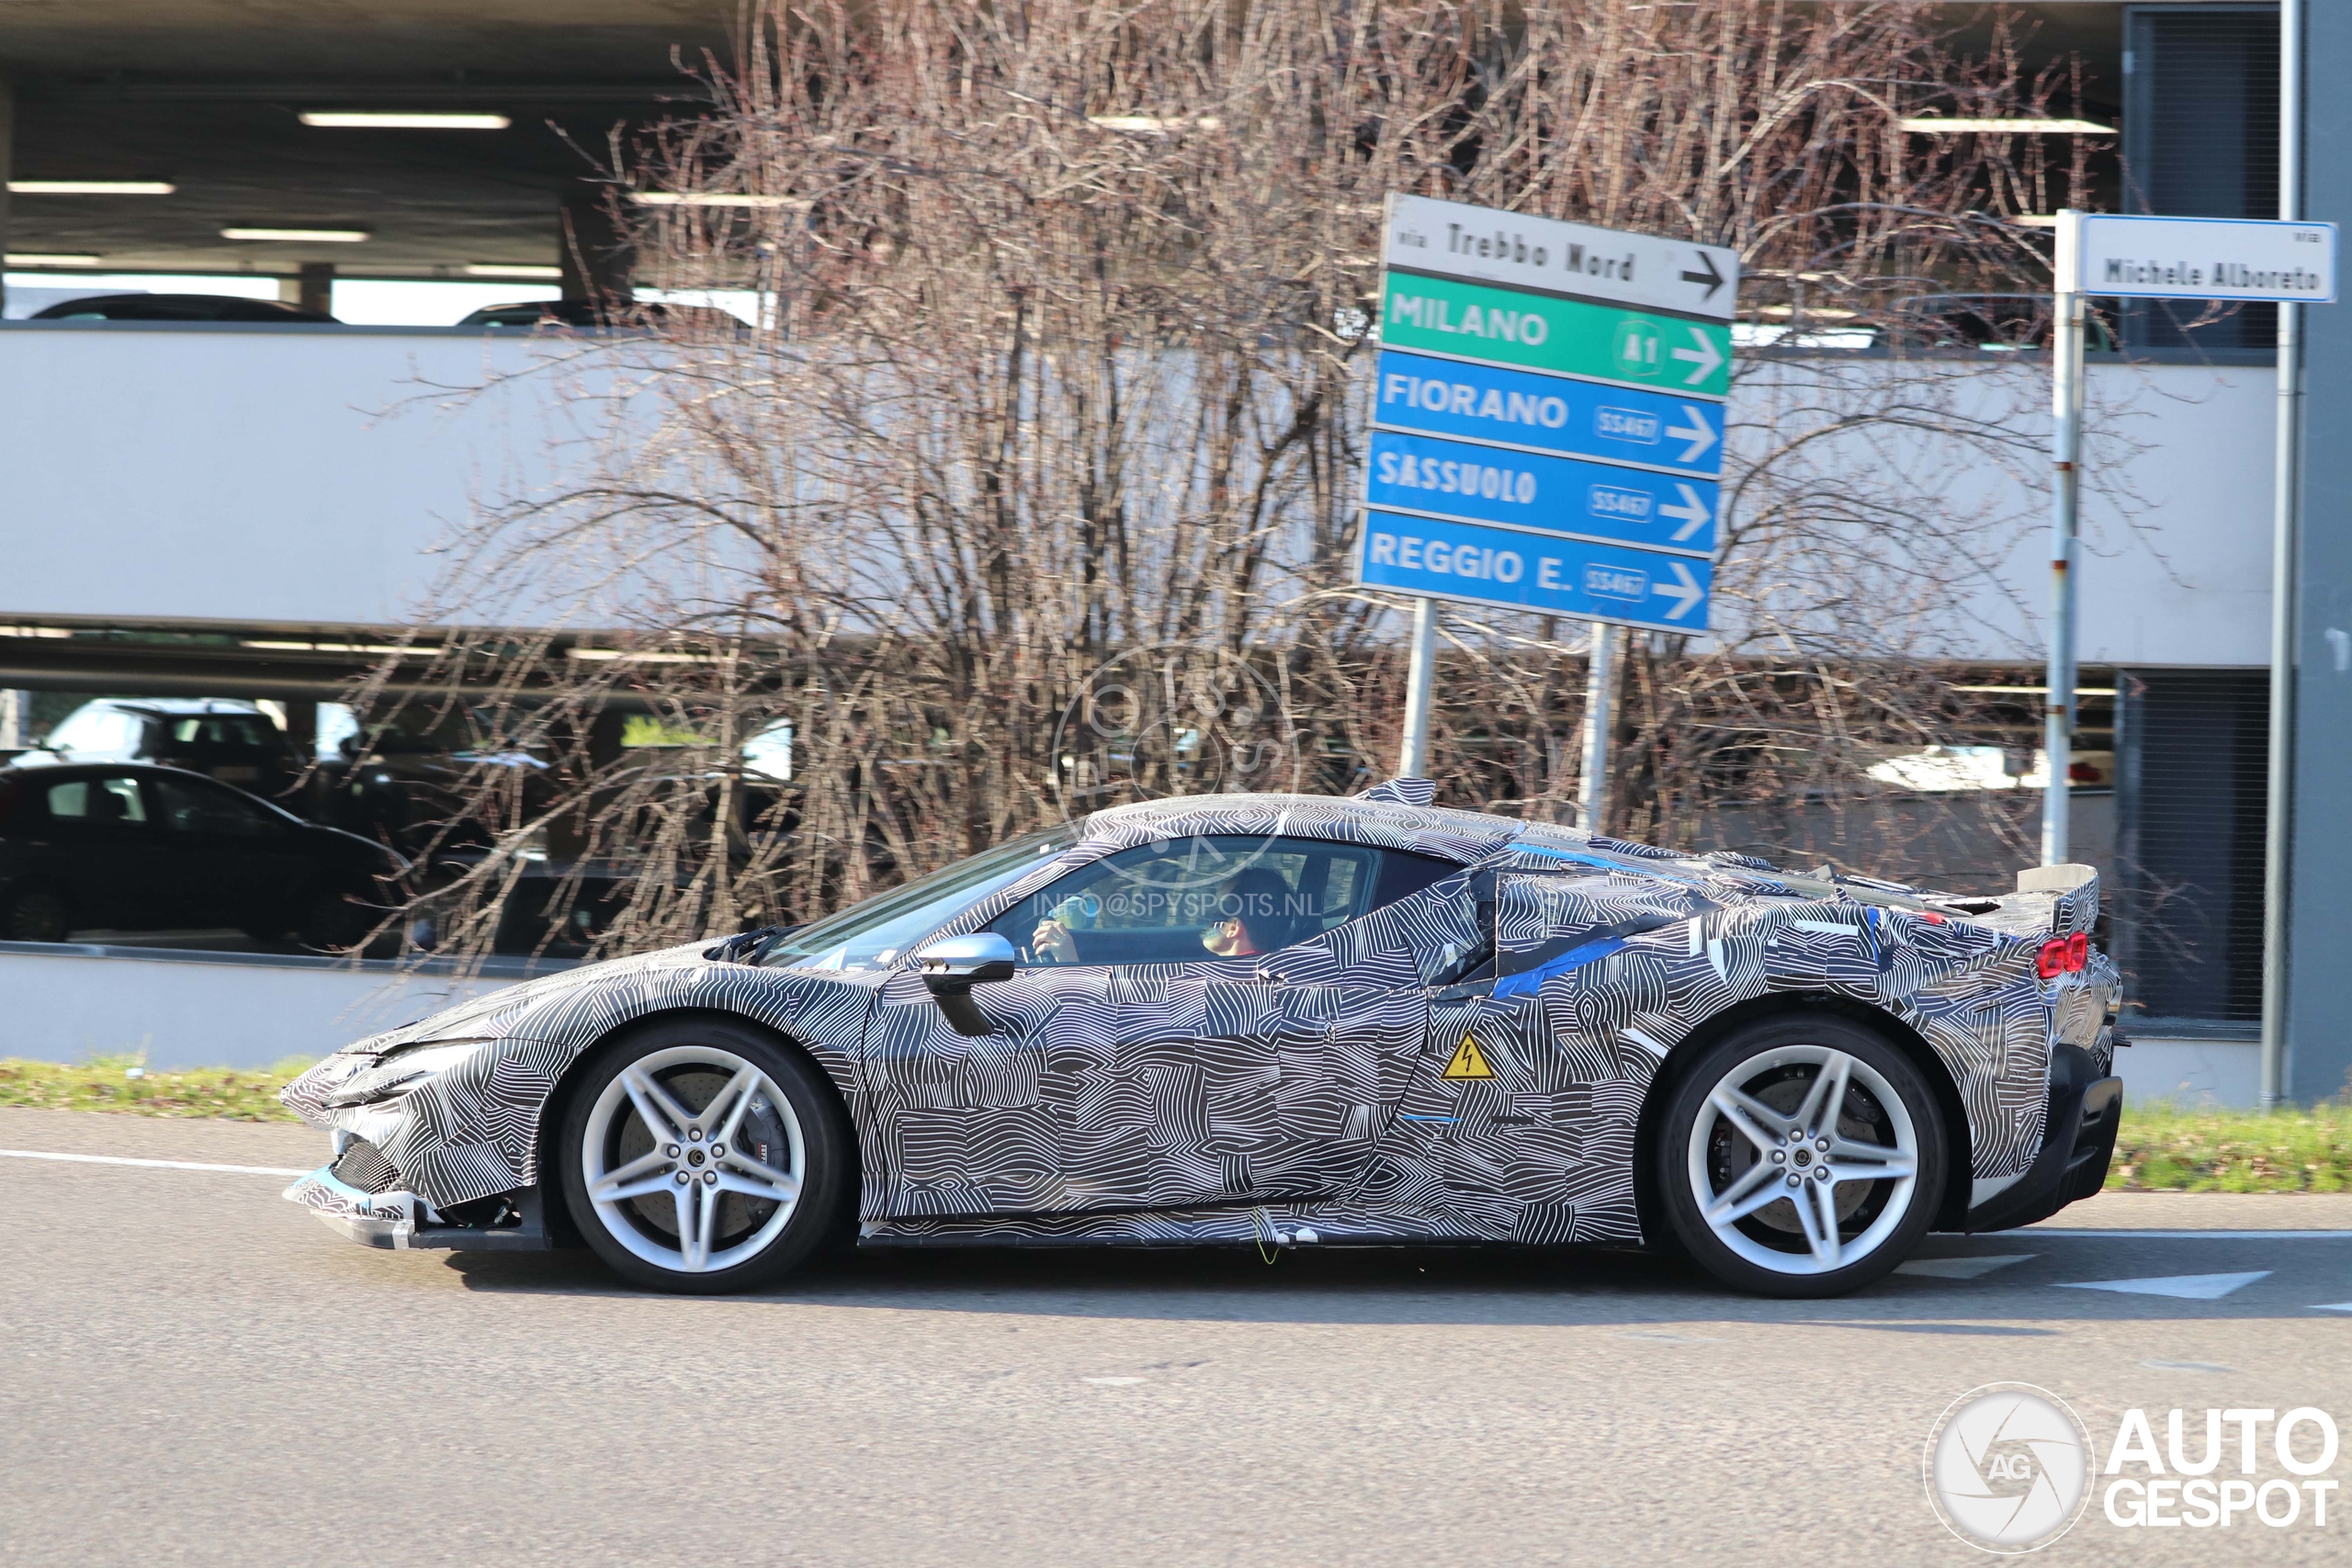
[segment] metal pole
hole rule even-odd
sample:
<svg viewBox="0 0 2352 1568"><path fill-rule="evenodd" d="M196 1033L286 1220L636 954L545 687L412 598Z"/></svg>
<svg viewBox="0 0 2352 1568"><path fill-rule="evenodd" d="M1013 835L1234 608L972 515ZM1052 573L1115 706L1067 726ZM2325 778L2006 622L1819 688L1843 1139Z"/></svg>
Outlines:
<svg viewBox="0 0 2352 1568"><path fill-rule="evenodd" d="M1410 778L1427 777L1434 641L1435 601L1427 597L1417 597L1413 615L1403 738L1398 771L1399 776Z"/></svg>
<svg viewBox="0 0 2352 1568"><path fill-rule="evenodd" d="M2064 863L2069 858L2071 744L2075 728L2075 596L2073 569L2077 531L2086 301L2076 288L2080 212L2059 214L2054 303L2052 559L2052 618L2047 673L2045 745L2047 773L2041 844L2042 864Z"/></svg>
<svg viewBox="0 0 2352 1568"><path fill-rule="evenodd" d="M2260 1101L2267 1110L2286 1098L2289 1025L2293 753L2300 531L2299 475L2301 370L2299 303L2281 300L2277 306L2272 606L2266 839ZM2280 19L2279 220L2300 220L2302 0L2281 0Z"/></svg>
<svg viewBox="0 0 2352 1568"><path fill-rule="evenodd" d="M1597 622L1592 628L1584 726L1581 791L1577 827L1597 835L1605 831L1611 706L1615 683L1614 657L1617 631L1612 626Z"/></svg>

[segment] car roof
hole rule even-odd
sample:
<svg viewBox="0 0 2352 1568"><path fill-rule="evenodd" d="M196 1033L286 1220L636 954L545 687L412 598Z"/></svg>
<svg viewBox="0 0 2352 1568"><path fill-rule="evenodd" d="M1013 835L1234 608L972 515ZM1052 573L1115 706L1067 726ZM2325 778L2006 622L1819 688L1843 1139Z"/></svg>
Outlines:
<svg viewBox="0 0 2352 1568"><path fill-rule="evenodd" d="M1341 798L1288 794L1222 794L1162 798L1106 809L1084 818L1082 840L1125 846L1171 835L1294 835L1411 851L1467 863L1492 853L1531 831L1528 822L1494 815L1360 796Z"/></svg>
<svg viewBox="0 0 2352 1568"><path fill-rule="evenodd" d="M269 804L262 797L192 770L156 764L128 761L104 761L46 762L31 761L20 757L6 764L20 777L39 776L45 780L61 780L96 775L119 775L195 781Z"/></svg>
<svg viewBox="0 0 2352 1568"><path fill-rule="evenodd" d="M275 321L334 323L338 320L330 314L273 300L230 295L132 292L77 297L37 311L33 320L65 320L92 317L132 321Z"/></svg>
<svg viewBox="0 0 2352 1568"><path fill-rule="evenodd" d="M153 716L258 715L259 709L252 701L243 699L199 698L101 698L87 705L101 705Z"/></svg>

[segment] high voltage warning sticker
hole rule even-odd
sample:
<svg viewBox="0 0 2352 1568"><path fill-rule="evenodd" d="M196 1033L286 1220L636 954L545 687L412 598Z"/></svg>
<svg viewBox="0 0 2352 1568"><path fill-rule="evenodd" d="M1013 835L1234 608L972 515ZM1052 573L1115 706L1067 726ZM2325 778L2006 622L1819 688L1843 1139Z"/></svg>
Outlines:
<svg viewBox="0 0 2352 1568"><path fill-rule="evenodd" d="M1496 1076L1485 1057L1474 1036L1466 1034L1442 1072L1442 1077L1448 1079L1490 1079Z"/></svg>

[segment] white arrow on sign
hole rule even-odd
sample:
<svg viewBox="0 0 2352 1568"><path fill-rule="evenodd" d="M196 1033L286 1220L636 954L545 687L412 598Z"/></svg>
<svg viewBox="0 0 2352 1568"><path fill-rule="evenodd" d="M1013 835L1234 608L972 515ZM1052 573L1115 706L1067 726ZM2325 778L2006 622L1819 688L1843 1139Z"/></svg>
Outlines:
<svg viewBox="0 0 2352 1568"><path fill-rule="evenodd" d="M1701 587L1687 567L1680 560L1668 563L1678 581L1672 584L1661 583L1654 589L1654 593L1676 600L1675 606L1667 612L1665 618L1671 620L1679 619L1687 614L1705 597L1705 590Z"/></svg>
<svg viewBox="0 0 2352 1568"><path fill-rule="evenodd" d="M1724 363L1724 357L1703 330L1693 326L1689 329L1695 346L1690 348L1677 347L1670 352L1674 359L1693 363L1696 367L1686 379L1686 385L1694 386L1702 382Z"/></svg>
<svg viewBox="0 0 2352 1568"><path fill-rule="evenodd" d="M1690 422L1685 425L1668 425L1664 434L1670 439L1690 441L1690 445L1681 453L1679 460L1686 464L1695 461L1716 443L1717 437L1701 412L1690 405L1681 405L1682 415Z"/></svg>
<svg viewBox="0 0 2352 1568"><path fill-rule="evenodd" d="M1657 509L1661 515L1683 520L1683 525L1671 537L1678 543L1689 538L1710 521L1711 514L1702 499L1689 483L1680 483L1676 486L1682 499L1679 504L1661 504Z"/></svg>

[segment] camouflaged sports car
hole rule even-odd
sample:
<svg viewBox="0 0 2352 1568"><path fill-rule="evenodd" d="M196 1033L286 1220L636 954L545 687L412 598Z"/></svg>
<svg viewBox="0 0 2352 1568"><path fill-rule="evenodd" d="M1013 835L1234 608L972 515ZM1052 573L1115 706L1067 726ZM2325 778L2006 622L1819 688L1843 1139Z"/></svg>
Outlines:
<svg viewBox="0 0 2352 1568"><path fill-rule="evenodd" d="M770 1280L820 1251L854 1245L1604 1243L1679 1248L1733 1286L1782 1296L1839 1293L1883 1275L1931 1228L1992 1230L2030 1223L2100 1187L2121 1107L2111 1063L2117 969L2088 943L2098 892L2089 867L2041 867L2001 897L1958 898L1720 853L1697 858L1500 817L1430 808L1425 782L1396 781L1352 799L1226 795L1129 806L1013 841L817 922L583 967L505 990L346 1047L290 1086L287 1103L334 1137L334 1160L287 1193L354 1239L386 1247L534 1248L584 1243L626 1279L662 1289L718 1292Z"/></svg>

